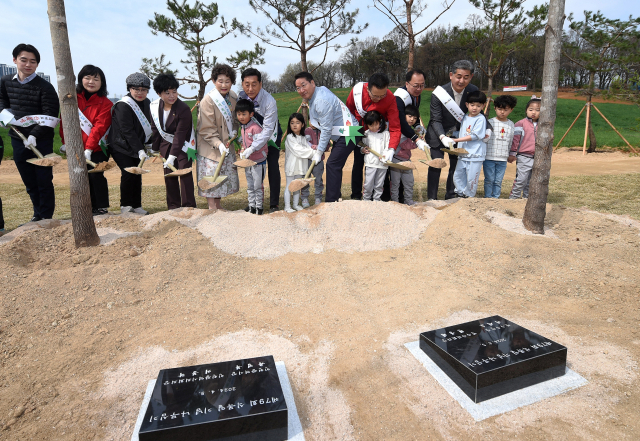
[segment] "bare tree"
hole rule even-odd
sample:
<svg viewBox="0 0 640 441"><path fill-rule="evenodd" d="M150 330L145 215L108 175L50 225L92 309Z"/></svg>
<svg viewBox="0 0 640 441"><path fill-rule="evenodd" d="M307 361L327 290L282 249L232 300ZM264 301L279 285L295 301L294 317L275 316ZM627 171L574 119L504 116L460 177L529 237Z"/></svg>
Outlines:
<svg viewBox="0 0 640 441"><path fill-rule="evenodd" d="M551 0L549 8L548 22L545 28L545 59L543 73L541 109L538 125L534 161L530 186L530 192L525 209L523 220L525 228L539 234L544 234L544 221L546 214L546 210L553 146L558 87L558 82L562 45L562 28L563 30L565 0Z"/></svg>
<svg viewBox="0 0 640 441"><path fill-rule="evenodd" d="M302 71L308 71L307 54L312 50L318 48L324 48L324 58L316 67L322 66L326 58L329 47L339 49L339 45L332 42L341 36L351 34L358 34L367 28L368 24L356 27L355 20L359 10L351 12L344 11L351 0L250 0L249 3L256 13L267 18L272 23L263 29L259 28L254 30L250 25L240 25L243 31L260 39L265 43L275 47L291 49L300 53L300 67Z"/></svg>
<svg viewBox="0 0 640 441"><path fill-rule="evenodd" d="M65 138L67 149L68 168L70 180L70 205L74 238L76 247L99 246L100 240L96 230L92 212L87 170L82 139L82 134L78 117L78 107L72 61L69 42L64 0L48 0L48 12L52 42L58 82L58 90L61 106L61 115L65 122Z"/></svg>
<svg viewBox="0 0 640 441"><path fill-rule="evenodd" d="M167 0L167 7L175 19L158 13L154 13L154 19L148 21L148 25L154 35L162 34L180 43L187 52L187 58L179 61L184 64L187 71L187 75L175 77L183 84L191 84L193 89L199 89L196 96L182 98L202 100L206 87L211 80L209 73L217 61L217 56L210 57L211 50L207 47L240 30L241 25L235 18L229 23L220 15L217 3L204 4L197 0L192 7L187 1ZM257 43L253 50L247 50L237 51L235 55L226 59L234 68L243 69L251 65L256 65L264 63L264 50ZM169 69L171 62L165 62L163 54L156 58L143 58L143 64L141 70L153 78L159 73L169 71L177 75L178 71ZM217 24L220 19L220 32L217 36L210 38L205 35L207 29Z"/></svg>
<svg viewBox="0 0 640 441"><path fill-rule="evenodd" d="M426 26L419 30L414 27L418 19L422 18L427 8L427 4L422 0L374 0L374 7L384 14L388 18L392 21L398 30L405 34L409 40L407 70L414 68L416 38L434 24L444 13L450 9L456 0L445 0L442 4L443 10L430 22Z"/></svg>

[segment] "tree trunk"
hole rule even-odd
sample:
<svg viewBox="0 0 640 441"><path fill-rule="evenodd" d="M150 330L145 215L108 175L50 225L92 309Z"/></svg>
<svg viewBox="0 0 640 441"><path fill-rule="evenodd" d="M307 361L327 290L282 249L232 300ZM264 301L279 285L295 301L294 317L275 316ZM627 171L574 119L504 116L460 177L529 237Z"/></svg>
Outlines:
<svg viewBox="0 0 640 441"><path fill-rule="evenodd" d="M300 43L301 47L300 51L301 57L301 70L308 73L306 42L305 15L303 11L300 16L300 21L299 25L300 27Z"/></svg>
<svg viewBox="0 0 640 441"><path fill-rule="evenodd" d="M405 0L407 23L407 30L409 43L409 47L407 71L413 69L414 65L415 53L415 36L413 30L411 10L413 4L413 0Z"/></svg>
<svg viewBox="0 0 640 441"><path fill-rule="evenodd" d="M564 18L565 0L550 0L548 22L546 29L545 56L543 71L541 111L538 124L534 162L530 184L530 193L527 201L523 218L523 224L527 230L540 234L544 234L544 222L546 211L554 135L554 129L556 114L559 72L562 43L562 33Z"/></svg>
<svg viewBox="0 0 640 441"><path fill-rule="evenodd" d="M487 95L488 99L491 99L492 94L493 90L493 75L495 75L495 72L492 73L490 69L489 71L489 75L487 77Z"/></svg>
<svg viewBox="0 0 640 441"><path fill-rule="evenodd" d="M596 151L597 145L595 134L593 130L591 120L589 120L587 130L588 130L589 144L589 148L587 149L587 153L593 153ZM589 82L587 100L587 105L591 105L593 92L595 83L595 72L591 72L589 76Z"/></svg>
<svg viewBox="0 0 640 441"><path fill-rule="evenodd" d="M69 43L64 0L48 0L48 11L52 43L58 83L58 90L61 106L61 116L64 121L65 137L70 185L70 206L75 243L76 247L96 246L101 242L96 230L92 213L87 170L84 154L84 149L78 113L78 106L75 85L75 81Z"/></svg>

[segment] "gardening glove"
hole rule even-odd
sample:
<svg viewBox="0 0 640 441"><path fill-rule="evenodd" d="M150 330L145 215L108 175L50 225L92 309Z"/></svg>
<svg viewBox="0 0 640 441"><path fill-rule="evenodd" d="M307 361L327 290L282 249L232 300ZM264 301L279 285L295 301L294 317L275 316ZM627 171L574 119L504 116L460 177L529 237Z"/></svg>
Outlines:
<svg viewBox="0 0 640 441"><path fill-rule="evenodd" d="M316 150L312 158L313 162L316 164L318 164L322 162L322 156L323 152L318 150Z"/></svg>
<svg viewBox="0 0 640 441"><path fill-rule="evenodd" d="M492 130L491 129L487 129L485 133L485 137L483 138L483 142L488 143L490 139L492 134Z"/></svg>
<svg viewBox="0 0 640 441"><path fill-rule="evenodd" d="M177 158L177 157L173 155L169 155L165 163L164 164L164 168L170 168L170 166L174 166L175 159Z"/></svg>
<svg viewBox="0 0 640 441"><path fill-rule="evenodd" d="M241 153L241 159L247 159L250 155L254 153L254 149L250 147L246 149Z"/></svg>
<svg viewBox="0 0 640 441"><path fill-rule="evenodd" d="M26 148L30 149L35 148L37 144L36 142L36 138L32 135L30 135L27 140L26 142L23 142Z"/></svg>
<svg viewBox="0 0 640 441"><path fill-rule="evenodd" d="M440 139L445 148L449 148L449 149L453 148L454 141L449 137L445 136L441 136Z"/></svg>
<svg viewBox="0 0 640 441"><path fill-rule="evenodd" d="M142 149L138 151L138 155L140 160L145 159L145 160L149 159L149 157L144 149Z"/></svg>
<svg viewBox="0 0 640 441"><path fill-rule="evenodd" d="M392 159L395 153L396 152L392 149L388 149L383 155L382 162L386 163L387 162L392 162Z"/></svg>
<svg viewBox="0 0 640 441"><path fill-rule="evenodd" d="M86 161L90 161L91 159L92 151L90 149L86 149L85 151L84 149L84 154Z"/></svg>
<svg viewBox="0 0 640 441"><path fill-rule="evenodd" d="M61 144L60 151L62 153L66 153L66 146L64 143L62 146Z"/></svg>
<svg viewBox="0 0 640 441"><path fill-rule="evenodd" d="M225 146L225 144L224 143L220 143L218 147L219 151L221 155L224 154L229 154L229 148Z"/></svg>
<svg viewBox="0 0 640 441"><path fill-rule="evenodd" d="M417 147L424 152L426 148L430 148L429 147L425 141L421 139L417 139L416 142Z"/></svg>

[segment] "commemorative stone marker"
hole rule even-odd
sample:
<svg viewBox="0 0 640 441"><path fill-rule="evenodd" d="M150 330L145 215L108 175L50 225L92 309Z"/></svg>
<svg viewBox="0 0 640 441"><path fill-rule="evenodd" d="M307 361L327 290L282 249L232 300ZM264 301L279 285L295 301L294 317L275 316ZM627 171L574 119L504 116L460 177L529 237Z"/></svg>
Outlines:
<svg viewBox="0 0 640 441"><path fill-rule="evenodd" d="M567 348L508 320L496 315L491 317L431 331L420 334L420 347L470 399L477 403L564 375L566 368Z"/></svg>
<svg viewBox="0 0 640 441"><path fill-rule="evenodd" d="M156 383L138 435L140 441L205 441L214 440L237 441L282 441L288 439L288 411L273 357L267 356L256 358L161 370Z"/></svg>

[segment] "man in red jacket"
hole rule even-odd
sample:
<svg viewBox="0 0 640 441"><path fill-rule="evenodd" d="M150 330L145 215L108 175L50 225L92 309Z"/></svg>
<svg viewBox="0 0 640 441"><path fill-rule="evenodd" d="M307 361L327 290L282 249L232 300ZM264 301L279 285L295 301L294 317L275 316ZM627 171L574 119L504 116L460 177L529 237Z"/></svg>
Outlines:
<svg viewBox="0 0 640 441"><path fill-rule="evenodd" d="M389 147L394 151L398 146L401 136L401 129L399 115L395 97L392 92L388 89L389 81L388 77L382 73L375 73L369 79L367 83L360 83L356 84L348 96L346 104L349 110L356 118L361 125L364 115L369 111L375 110L381 113L386 121L390 134L390 143ZM351 199L362 199L364 156L358 149L355 149L351 183L352 189Z"/></svg>

